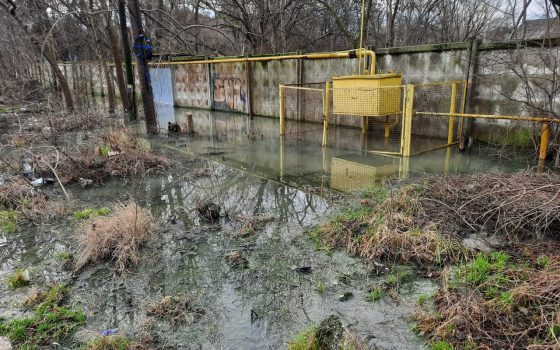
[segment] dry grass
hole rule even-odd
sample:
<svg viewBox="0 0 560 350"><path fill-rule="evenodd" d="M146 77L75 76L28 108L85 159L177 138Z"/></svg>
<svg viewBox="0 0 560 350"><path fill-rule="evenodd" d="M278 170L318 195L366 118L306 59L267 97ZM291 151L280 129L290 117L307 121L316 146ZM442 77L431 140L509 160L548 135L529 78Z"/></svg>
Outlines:
<svg viewBox="0 0 560 350"><path fill-rule="evenodd" d="M240 215L234 219L242 225L239 230L235 232L235 235L239 237L245 237L255 233L263 228L266 224L274 219L273 215L269 214L265 214L261 215L251 216Z"/></svg>
<svg viewBox="0 0 560 350"><path fill-rule="evenodd" d="M119 273L123 273L129 268L137 265L140 260L140 249L152 233L155 221L150 212L134 203L130 203L119 207L110 216L94 218L83 223L79 231L78 241L79 245L79 252L75 268L79 270L90 263L95 263L107 259L112 261L115 269Z"/></svg>
<svg viewBox="0 0 560 350"><path fill-rule="evenodd" d="M64 110L47 113L42 116L37 123L31 122L29 127L24 131L35 136L41 136L46 139L51 140L55 140L66 133L81 131L92 131L110 127L117 127L123 124L118 121L110 117L104 110L90 109L84 112L68 112Z"/></svg>
<svg viewBox="0 0 560 350"><path fill-rule="evenodd" d="M39 192L23 178L18 176L14 176L0 187L0 208L15 210L23 209L27 205L29 205L31 201L36 201L38 205L46 200L45 195Z"/></svg>
<svg viewBox="0 0 560 350"><path fill-rule="evenodd" d="M57 170L63 184L79 182L80 178L88 179L98 182L114 177L128 177L140 173L147 173L161 171L169 168L172 164L170 160L165 157L154 154L146 143L142 142L132 131L126 128L116 128L102 135L102 145L97 147L92 145L63 150L59 152L51 151L42 155L42 160ZM37 172L42 176L52 177L52 170L41 164Z"/></svg>
<svg viewBox="0 0 560 350"><path fill-rule="evenodd" d="M432 177L426 181L426 192L423 199L422 206L426 214L443 229L460 227L463 231L495 233L508 236L508 238L521 237L536 237L541 238L546 235L553 235L560 239L560 176L553 174L536 174L530 171L524 171L511 174L481 174L466 176L458 176Z"/></svg>
<svg viewBox="0 0 560 350"><path fill-rule="evenodd" d="M196 302L193 297L185 295L179 296L167 296L162 298L162 299L152 303L148 306L147 313L152 316L160 320L165 320L174 326L183 325L191 325L201 317L205 313L203 309L196 306Z"/></svg>
<svg viewBox="0 0 560 350"><path fill-rule="evenodd" d="M350 210L340 215L334 220L320 227L316 233L322 244L331 247L343 247L353 255L363 257L374 262L382 261L387 262L414 263L421 266L439 264L453 263L463 260L469 253L461 247L459 241L452 237L440 234L432 222L420 221L416 219L422 210L416 186L408 186L388 196L373 208L365 206L360 209Z"/></svg>

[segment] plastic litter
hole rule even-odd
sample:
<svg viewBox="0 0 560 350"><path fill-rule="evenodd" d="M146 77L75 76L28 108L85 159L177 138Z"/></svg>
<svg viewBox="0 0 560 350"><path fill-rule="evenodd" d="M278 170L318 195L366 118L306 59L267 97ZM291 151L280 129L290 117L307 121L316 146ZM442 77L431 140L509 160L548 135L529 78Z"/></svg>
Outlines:
<svg viewBox="0 0 560 350"><path fill-rule="evenodd" d="M114 329L109 329L101 331L100 334L104 336L109 336L115 334L119 332L119 328L112 328Z"/></svg>

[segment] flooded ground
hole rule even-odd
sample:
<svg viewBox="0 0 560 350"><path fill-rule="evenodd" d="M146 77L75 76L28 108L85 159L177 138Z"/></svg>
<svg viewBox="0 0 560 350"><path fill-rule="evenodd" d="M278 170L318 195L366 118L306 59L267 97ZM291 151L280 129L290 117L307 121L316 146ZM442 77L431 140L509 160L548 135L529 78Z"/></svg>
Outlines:
<svg viewBox="0 0 560 350"><path fill-rule="evenodd" d="M527 158L516 160L500 158L485 149L474 148L469 154L460 154L454 149L431 152L406 161L400 158L375 155L356 150L354 141L359 144L360 132L354 129L341 129L336 132L344 142L325 149L320 146L321 127L309 125L305 132L281 140L278 136L278 125L276 120L204 111L172 109L159 109L160 125L178 121L183 126L185 112L192 113L196 134L151 138L153 148L179 162L175 168L165 174L144 176L140 179L114 181L87 189L71 187L77 207L111 207L131 199L131 193L138 193L139 199L160 221L158 234L144 247L142 264L125 276L115 276L107 264L93 266L76 275L64 270L54 257L55 252L75 251L75 218L51 225L26 225L10 235L0 232L0 280L18 268L31 270L34 286L40 287L56 282L69 283L72 288L70 303L86 312L88 324L76 335L76 340L82 340L105 329L118 328L120 333L133 336L143 329L152 329L167 349L285 349L289 340L305 326L318 322L332 314L340 315L345 325L356 331L371 347L381 349L419 349L425 342L412 331L410 320L418 296L432 293L437 287L429 280L419 279L405 283L398 298L386 297L375 303L365 301L366 292L381 279L369 273L361 260L348 257L345 253L319 251L306 232L355 199L340 192L350 192L380 180L397 176L418 176L425 174L514 171L531 165ZM146 314L147 305L166 295L192 294L206 312L194 325L174 327L163 321L157 321ZM21 312L20 303L28 289L14 291L0 284L0 317L11 318ZM222 218L216 224L201 220L195 209L199 202L210 199L222 206ZM239 235L244 219L258 216L270 217L254 234ZM233 268L226 263L225 254L238 250L248 261L248 268ZM209 169L210 176L197 176L195 169ZM348 291L354 296L347 301L340 301L339 296ZM310 273L299 272L301 267L310 268ZM75 348L72 343L57 348Z"/></svg>
<svg viewBox="0 0 560 350"><path fill-rule="evenodd" d="M350 192L389 178L422 176L428 174L464 174L480 172L509 172L534 166L534 161L525 150L509 150L476 143L469 153L460 153L457 146L424 153L407 159L364 151L380 136L374 132L363 136L357 128L331 127L329 133L329 147L321 147L322 125L289 121L285 138L279 138L279 124L277 119L256 117L252 119L245 115L214 112L160 106L158 111L159 123L165 129L170 122L184 126L186 114L193 114L195 135L188 136L173 134L165 146L197 156L201 156L248 171L253 174L284 183L320 190L328 188L344 192ZM420 140L416 142L434 143L431 139Z"/></svg>

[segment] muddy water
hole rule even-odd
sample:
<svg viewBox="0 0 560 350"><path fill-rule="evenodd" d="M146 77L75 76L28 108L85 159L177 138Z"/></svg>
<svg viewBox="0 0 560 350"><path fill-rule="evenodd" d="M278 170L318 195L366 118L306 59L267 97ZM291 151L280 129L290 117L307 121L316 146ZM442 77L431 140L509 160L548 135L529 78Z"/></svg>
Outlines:
<svg viewBox="0 0 560 350"><path fill-rule="evenodd" d="M206 157L284 183L319 189L329 188L345 192L350 192L389 178L422 176L426 174L462 174L478 172L508 172L535 166L534 162L526 150L496 148L476 143L469 153L460 153L457 147L441 149L405 159L398 157L375 154L363 151L364 147L375 143L380 134L370 133L362 136L359 129L336 127L331 126L329 147L321 148L322 125L288 122L286 137L278 137L279 128L278 119L256 117L251 119L244 115L160 106L158 111L159 123L164 130L170 122L185 126L186 114L192 114L195 134L191 136L173 134L166 146L181 151ZM427 146L415 145L420 149L426 149L435 141L428 139L415 139L420 143L424 142Z"/></svg>
<svg viewBox="0 0 560 350"><path fill-rule="evenodd" d="M444 150L412 158L406 163L400 158L373 155L354 149L353 142L360 137L359 130L343 129L338 131L341 139L350 140L326 149L320 148L320 127L307 126L305 132L279 140L276 120L190 110L194 115L195 136L184 135L150 139L158 151L178 160L178 166L167 174L145 176L134 181L114 181L85 190L71 186L77 208L109 206L132 199L132 192L158 219L159 233L144 247L141 266L124 276L114 276L108 263L92 266L74 277L52 257L56 252L74 250L76 221L72 219L49 225L26 225L13 234L0 233L0 280L19 267L31 270L34 285L39 287L56 282L68 283L73 287L69 303L87 312L87 324L72 341L84 340L104 329L119 328L119 333L133 336L146 328L157 335L162 344L175 349L281 349L303 327L320 321L331 314L337 314L370 345L382 349L419 349L424 343L411 329L410 318L417 296L431 293L436 287L431 281L419 279L405 284L398 299L386 297L374 304L364 301L368 288L383 281L367 272L362 261L352 258L341 252L327 252L318 250L305 232L353 199L342 194L393 176L417 176L427 173L466 173L476 171L510 171L528 166L527 160L504 159L499 150L474 150L468 155ZM166 322L156 320L146 314L147 305L163 296L185 294L194 295L199 306L205 310L204 316L192 325L175 327ZM10 318L21 313L19 305L28 289L11 291L2 283L0 287L0 317ZM221 205L223 217L215 224L200 219L195 210L197 203L208 198ZM243 220L256 216L271 217L257 232L246 237L239 237ZM168 121L184 124L185 109L159 109L160 123L165 126ZM225 261L225 254L238 250L249 262L247 269L232 268ZM196 177L193 169L210 168L210 177ZM355 296L347 301L339 301L338 296L349 291ZM311 273L299 273L297 267L311 267ZM317 290L320 283L326 287L324 293ZM76 348L72 342L60 348Z"/></svg>

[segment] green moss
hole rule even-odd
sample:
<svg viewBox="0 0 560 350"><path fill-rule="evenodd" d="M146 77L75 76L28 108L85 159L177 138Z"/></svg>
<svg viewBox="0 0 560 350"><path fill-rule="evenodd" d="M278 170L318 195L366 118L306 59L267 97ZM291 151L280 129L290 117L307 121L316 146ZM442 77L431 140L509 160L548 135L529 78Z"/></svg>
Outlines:
<svg viewBox="0 0 560 350"><path fill-rule="evenodd" d="M0 229L4 232L8 234L14 233L16 231L17 227L17 223L18 215L16 211L11 210L8 210L4 211L0 211Z"/></svg>
<svg viewBox="0 0 560 350"><path fill-rule="evenodd" d="M288 347L289 350L319 350L319 347L316 335L317 331L317 327L314 325L307 328L302 331L295 336L293 340L289 342Z"/></svg>
<svg viewBox="0 0 560 350"><path fill-rule="evenodd" d="M29 317L9 321L0 323L0 336L4 336L8 337L16 349L38 349L49 345L54 342L66 339L70 335L80 326L85 323L85 316L83 312L76 310L60 306L62 300L67 292L66 287L58 285L52 287L45 292L40 293L35 299L34 315Z"/></svg>
<svg viewBox="0 0 560 350"><path fill-rule="evenodd" d="M105 216L109 214L111 212L110 209L106 208L92 209L94 208L87 208L82 210L74 212L74 217L79 220L85 220L96 217L101 216Z"/></svg>
<svg viewBox="0 0 560 350"><path fill-rule="evenodd" d="M30 284L29 280L25 277L25 270L21 269L17 269L13 274L7 276L6 281L7 284L9 288L15 289L25 287L29 285Z"/></svg>
<svg viewBox="0 0 560 350"><path fill-rule="evenodd" d="M127 350L131 348L131 342L127 338L120 336L108 336L104 337L97 338L91 341L82 347L81 346L81 350Z"/></svg>

